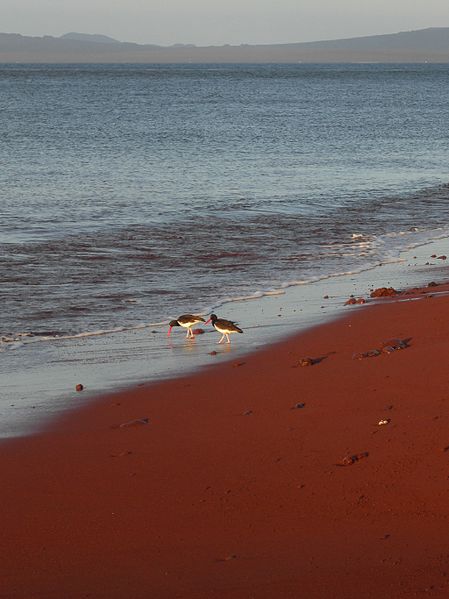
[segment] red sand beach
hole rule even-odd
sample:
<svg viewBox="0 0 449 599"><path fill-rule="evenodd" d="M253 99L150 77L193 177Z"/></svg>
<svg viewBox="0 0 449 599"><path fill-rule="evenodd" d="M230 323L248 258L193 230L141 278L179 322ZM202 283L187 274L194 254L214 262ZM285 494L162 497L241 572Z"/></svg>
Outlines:
<svg viewBox="0 0 449 599"><path fill-rule="evenodd" d="M193 375L104 397L55 421L49 432L1 443L1 599L100 598L204 599L327 598L331 599L449 597L449 319L449 296L436 293L448 288L441 286L417 294L419 301L380 300L377 304L349 310L345 318L313 329L254 354L221 364L211 355L211 367ZM356 360L354 354L380 348L390 338L410 340L406 348ZM314 358L315 364L303 367L297 365L303 357ZM147 418L130 426L120 425Z"/></svg>

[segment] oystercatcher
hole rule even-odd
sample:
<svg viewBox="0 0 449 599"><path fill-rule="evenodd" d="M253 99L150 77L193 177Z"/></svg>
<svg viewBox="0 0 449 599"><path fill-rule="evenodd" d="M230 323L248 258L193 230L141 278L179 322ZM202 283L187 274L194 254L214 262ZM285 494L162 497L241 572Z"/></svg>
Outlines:
<svg viewBox="0 0 449 599"><path fill-rule="evenodd" d="M180 326L187 329L187 333L186 338L195 338L191 327L201 322L206 322L203 318L199 316L188 314L184 314L186 315L181 315L178 319L170 321L169 328L167 336L170 336L172 328L176 326Z"/></svg>
<svg viewBox="0 0 449 599"><path fill-rule="evenodd" d="M243 331L239 328L235 322L229 320L218 318L215 314L211 314L211 316L205 324L207 325L210 321L217 331L222 334L222 336L218 343L222 343L222 342L226 337L226 342L230 343L229 335L233 333L243 333Z"/></svg>

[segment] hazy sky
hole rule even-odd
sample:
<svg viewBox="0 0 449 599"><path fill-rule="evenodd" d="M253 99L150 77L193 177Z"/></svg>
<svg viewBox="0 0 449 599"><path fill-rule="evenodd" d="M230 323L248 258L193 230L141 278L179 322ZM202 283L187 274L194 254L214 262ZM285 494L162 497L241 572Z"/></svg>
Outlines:
<svg viewBox="0 0 449 599"><path fill-rule="evenodd" d="M175 43L194 43L198 45L254 43L270 43L321 40L401 31L436 26L449 26L449 0L335 0L46 0L1 0L0 31L28 35L59 35L71 31L106 34L120 40L167 45Z"/></svg>

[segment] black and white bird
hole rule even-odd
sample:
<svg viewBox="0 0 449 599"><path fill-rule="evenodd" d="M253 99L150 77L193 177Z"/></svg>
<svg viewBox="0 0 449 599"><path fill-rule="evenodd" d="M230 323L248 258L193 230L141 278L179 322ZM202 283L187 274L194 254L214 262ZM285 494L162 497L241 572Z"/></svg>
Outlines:
<svg viewBox="0 0 449 599"><path fill-rule="evenodd" d="M227 343L230 343L230 339L229 335L235 333L243 333L243 331L239 328L235 322L217 317L218 316L213 313L205 324L207 325L210 321L214 327L222 336L218 343L222 343L225 338Z"/></svg>
<svg viewBox="0 0 449 599"><path fill-rule="evenodd" d="M192 329L190 328L197 324L206 321L202 317L190 314L185 314L174 320L170 321L169 328L167 336L170 336L173 327L179 326L187 329L187 333L186 338L194 338L194 335Z"/></svg>

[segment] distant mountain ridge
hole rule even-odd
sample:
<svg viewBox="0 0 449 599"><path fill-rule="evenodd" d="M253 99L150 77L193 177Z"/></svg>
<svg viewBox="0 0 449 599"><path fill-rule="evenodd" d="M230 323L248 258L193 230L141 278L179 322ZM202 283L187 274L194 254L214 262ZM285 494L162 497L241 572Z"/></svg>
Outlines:
<svg viewBox="0 0 449 599"><path fill-rule="evenodd" d="M278 44L250 44L214 46L196 46L192 44L178 44L167 46L122 42L101 34L90 34L71 32L58 37L49 36L35 37L0 32L0 63L283 63L348 63L355 62L416 63L424 62L449 63L449 27L435 27L425 29L388 34L332 40Z"/></svg>
<svg viewBox="0 0 449 599"><path fill-rule="evenodd" d="M84 41L88 41L100 43L121 43L115 39L105 35L97 34L89 34L74 32L70 32L66 34L61 35L59 39L68 39L75 40L83 42Z"/></svg>

